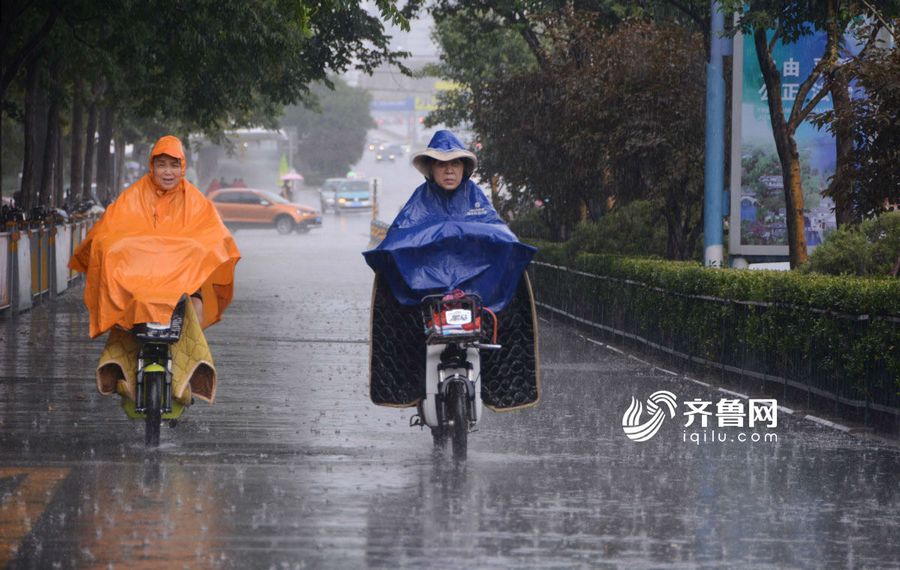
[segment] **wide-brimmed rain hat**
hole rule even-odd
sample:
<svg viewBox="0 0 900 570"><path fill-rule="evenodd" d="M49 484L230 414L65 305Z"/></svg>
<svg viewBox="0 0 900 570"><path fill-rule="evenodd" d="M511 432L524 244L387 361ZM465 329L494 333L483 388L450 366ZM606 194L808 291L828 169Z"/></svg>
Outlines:
<svg viewBox="0 0 900 570"><path fill-rule="evenodd" d="M412 165L429 180L431 179L430 163L433 159L444 162L462 158L464 165L464 178L469 178L477 166L477 158L475 154L468 150L458 138L449 130L439 130L433 136L426 149L414 154L412 158Z"/></svg>

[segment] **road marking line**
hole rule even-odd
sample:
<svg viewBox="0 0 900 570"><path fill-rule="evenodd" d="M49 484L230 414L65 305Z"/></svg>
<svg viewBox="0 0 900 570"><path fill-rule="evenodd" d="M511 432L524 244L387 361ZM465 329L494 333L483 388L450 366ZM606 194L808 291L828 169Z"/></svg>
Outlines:
<svg viewBox="0 0 900 570"><path fill-rule="evenodd" d="M631 359L648 366L653 366L652 364L646 361L636 357L632 355L627 355L629 359Z"/></svg>
<svg viewBox="0 0 900 570"><path fill-rule="evenodd" d="M582 338L593 344L607 349L621 355L626 356L630 356L621 350L617 348L612 346L590 338L582 336Z"/></svg>
<svg viewBox="0 0 900 570"><path fill-rule="evenodd" d="M805 415L804 418L814 422L839 431L847 433L851 433L851 428L813 415Z"/></svg>
<svg viewBox="0 0 900 570"><path fill-rule="evenodd" d="M0 468L0 478L12 477L25 474L27 475L24 481L16 487L0 505L0 567L6 567L15 556L22 541L30 532L51 500L56 489L69 473L69 469L59 468Z"/></svg>
<svg viewBox="0 0 900 570"><path fill-rule="evenodd" d="M684 376L684 379L705 387L708 388L712 389L713 388L711 384L707 383L691 378L687 376Z"/></svg>
<svg viewBox="0 0 900 570"><path fill-rule="evenodd" d="M741 393L735 392L721 387L717 389L721 392L739 397L740 398L749 400L749 396Z"/></svg>

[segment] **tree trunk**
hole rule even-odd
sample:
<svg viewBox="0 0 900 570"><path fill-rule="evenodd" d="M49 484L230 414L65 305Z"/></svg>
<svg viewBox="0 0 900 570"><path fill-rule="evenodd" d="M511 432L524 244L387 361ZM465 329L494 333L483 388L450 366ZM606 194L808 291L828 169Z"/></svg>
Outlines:
<svg viewBox="0 0 900 570"><path fill-rule="evenodd" d="M796 268L805 263L808 259L803 214L804 203L801 182L799 156L793 131L789 126L784 115L781 90L781 76L769 51L765 29L757 28L754 32L754 42L758 61L766 87L768 104L775 143L781 166L785 198L785 211L790 263L791 269Z"/></svg>
<svg viewBox="0 0 900 570"><path fill-rule="evenodd" d="M53 204L57 207L64 208L65 204L64 185L64 154L62 130L61 126L59 126L56 138L56 153L54 183L54 195Z"/></svg>
<svg viewBox="0 0 900 570"><path fill-rule="evenodd" d="M666 221L667 236L666 253L666 259L683 260L686 256L686 233L684 230L683 218L685 214L683 210L682 205L673 192L668 193L670 198L666 200L666 206L664 212L664 217Z"/></svg>
<svg viewBox="0 0 900 570"><path fill-rule="evenodd" d="M85 142L82 194L86 199L98 199L92 193L93 172L95 139L97 119L97 106L96 101L91 101L88 108L88 118L85 133L86 137Z"/></svg>
<svg viewBox="0 0 900 570"><path fill-rule="evenodd" d="M786 206L785 211L787 226L790 261L791 268L796 268L805 263L808 258L806 247L804 211L804 202L799 155L795 139L792 135L780 135L786 139L782 143L787 145L786 156L780 160L784 174L783 178Z"/></svg>
<svg viewBox="0 0 900 570"><path fill-rule="evenodd" d="M835 173L825 193L835 201L835 216L838 227L856 222L853 206L851 183L852 179L848 176L847 170L852 163L854 146L851 104L849 89L849 80L846 69L842 67L836 71L830 92L833 101L834 113L833 131L835 136L836 156Z"/></svg>
<svg viewBox="0 0 900 570"><path fill-rule="evenodd" d="M147 169L148 161L147 155L150 150L148 143L136 142L133 145L132 160L136 162L143 167L143 171Z"/></svg>
<svg viewBox="0 0 900 570"><path fill-rule="evenodd" d="M499 176L495 174L491 176L490 182L491 194L491 203L496 211L500 212L499 189Z"/></svg>
<svg viewBox="0 0 900 570"><path fill-rule="evenodd" d="M83 166L84 118L83 93L83 86L77 81L73 90L72 122L70 131L71 141L69 203L74 204L82 200Z"/></svg>
<svg viewBox="0 0 900 570"><path fill-rule="evenodd" d="M113 111L111 107L104 105L100 114L100 121L97 145L97 194L104 206L108 205L113 198L113 194L111 184L111 160L110 145L112 137L113 123Z"/></svg>
<svg viewBox="0 0 900 570"><path fill-rule="evenodd" d="M115 145L115 175L113 189L113 200L120 195L123 189L125 162L125 150L126 142L123 134L119 133L114 137Z"/></svg>
<svg viewBox="0 0 900 570"><path fill-rule="evenodd" d="M24 119L24 151L21 188L17 205L27 212L33 207L35 200L36 187L35 174L37 143L36 120L38 101L38 92L39 76L37 63L32 62L27 68L26 75L26 85Z"/></svg>
<svg viewBox="0 0 900 570"><path fill-rule="evenodd" d="M56 158L58 150L57 144L57 140L59 129L59 105L58 100L54 97L51 101L47 114L47 121L46 134L43 152L40 182L40 191L39 204L42 206L52 206L53 196L54 195L53 186L55 178L54 173Z"/></svg>

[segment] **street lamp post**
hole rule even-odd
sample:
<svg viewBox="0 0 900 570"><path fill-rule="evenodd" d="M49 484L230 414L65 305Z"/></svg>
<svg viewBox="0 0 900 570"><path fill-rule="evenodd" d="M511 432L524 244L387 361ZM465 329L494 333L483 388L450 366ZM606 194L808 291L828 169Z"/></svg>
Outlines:
<svg viewBox="0 0 900 570"><path fill-rule="evenodd" d="M724 29L724 18L718 1L711 0L710 5L711 20L710 29L710 60L707 67L706 113L704 187L704 266L709 267L723 267L723 229L722 202L724 186L724 144L725 84L723 76L723 62L722 36Z"/></svg>

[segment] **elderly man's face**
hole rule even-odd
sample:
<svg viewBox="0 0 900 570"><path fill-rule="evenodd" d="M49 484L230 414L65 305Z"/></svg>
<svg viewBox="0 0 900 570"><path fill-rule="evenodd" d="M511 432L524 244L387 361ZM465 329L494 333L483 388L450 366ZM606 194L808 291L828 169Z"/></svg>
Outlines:
<svg viewBox="0 0 900 570"><path fill-rule="evenodd" d="M153 182L161 189L167 191L176 187L182 179L181 164L179 159L166 154L162 154L153 157Z"/></svg>
<svg viewBox="0 0 900 570"><path fill-rule="evenodd" d="M462 159L456 159L449 161L434 161L431 166L432 177L436 184L444 190L450 192L458 188L462 180L464 169L464 164Z"/></svg>

